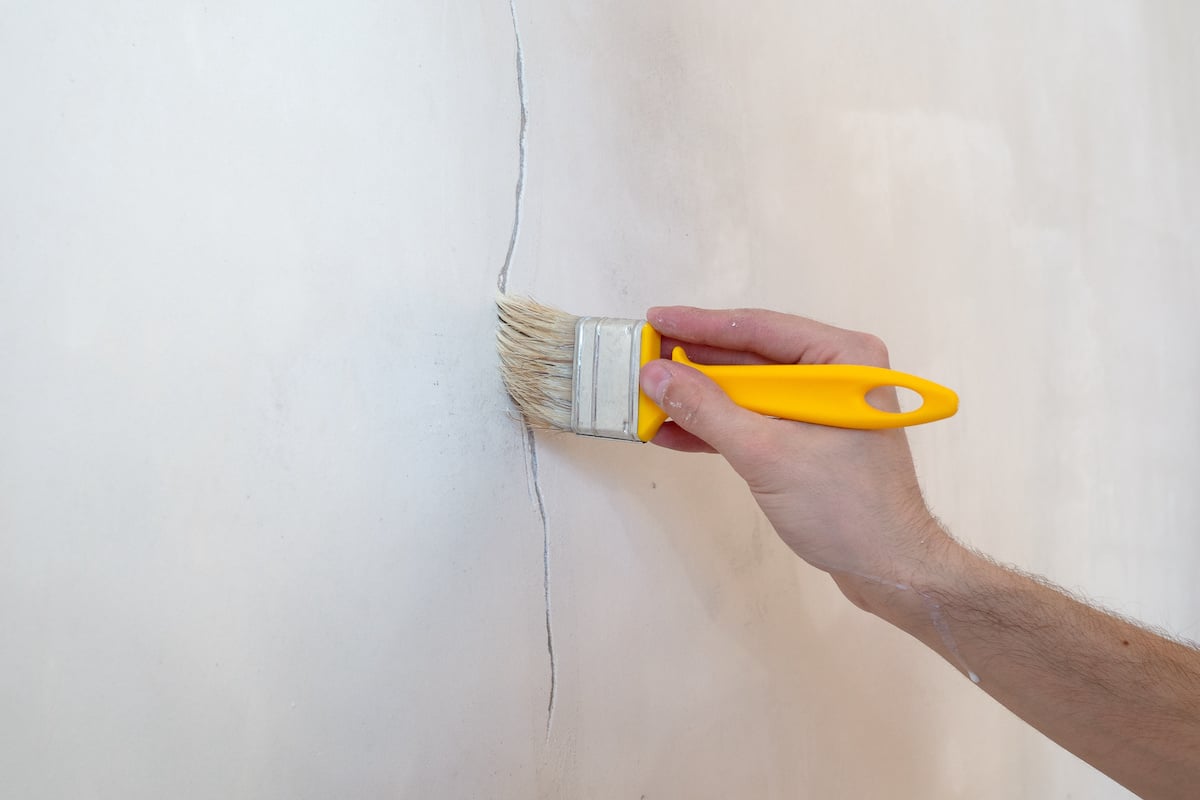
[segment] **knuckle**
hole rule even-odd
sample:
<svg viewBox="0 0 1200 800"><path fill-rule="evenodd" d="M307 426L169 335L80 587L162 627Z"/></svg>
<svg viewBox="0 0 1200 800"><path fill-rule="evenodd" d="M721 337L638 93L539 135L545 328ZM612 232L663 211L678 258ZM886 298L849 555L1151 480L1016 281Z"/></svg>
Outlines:
<svg viewBox="0 0 1200 800"><path fill-rule="evenodd" d="M698 389L691 381L675 379L671 381L663 397L664 410L676 421L686 425L696 418L703 403L702 393Z"/></svg>
<svg viewBox="0 0 1200 800"><path fill-rule="evenodd" d="M677 398L670 409L678 422L688 428L696 419L700 418L705 402L704 393L696 386L689 382L686 386L680 387Z"/></svg>
<svg viewBox="0 0 1200 800"><path fill-rule="evenodd" d="M871 363L881 366L889 366L889 353L885 342L878 336L868 333L856 333L858 348Z"/></svg>

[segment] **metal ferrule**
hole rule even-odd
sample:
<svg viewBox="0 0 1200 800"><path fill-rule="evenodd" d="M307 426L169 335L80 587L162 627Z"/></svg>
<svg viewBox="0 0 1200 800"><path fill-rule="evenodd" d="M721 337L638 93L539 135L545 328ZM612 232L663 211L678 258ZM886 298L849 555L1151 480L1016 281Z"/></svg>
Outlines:
<svg viewBox="0 0 1200 800"><path fill-rule="evenodd" d="M645 323L641 320L592 317L580 317L576 324L575 362L573 380L572 430L583 435L638 441L637 435L641 336Z"/></svg>

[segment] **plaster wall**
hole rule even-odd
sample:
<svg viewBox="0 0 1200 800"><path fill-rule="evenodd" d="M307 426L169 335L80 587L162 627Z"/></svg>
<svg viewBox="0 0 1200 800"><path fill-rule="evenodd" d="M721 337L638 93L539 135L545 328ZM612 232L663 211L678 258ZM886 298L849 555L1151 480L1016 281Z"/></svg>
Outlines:
<svg viewBox="0 0 1200 800"><path fill-rule="evenodd" d="M7 2L0 14L0 794L13 797L724 797L1121 798L1129 795L1022 724L932 654L846 603L827 579L790 556L723 461L625 444L523 433L499 387L492 336L497 283L578 313L638 316L652 303L772 307L882 334L897 366L956 388L961 414L910 434L930 504L961 539L1116 609L1189 638L1200 638L1197 423L1200 177L1200 67L1190 40L1200 15L1188 2L640 3L125 2Z"/></svg>

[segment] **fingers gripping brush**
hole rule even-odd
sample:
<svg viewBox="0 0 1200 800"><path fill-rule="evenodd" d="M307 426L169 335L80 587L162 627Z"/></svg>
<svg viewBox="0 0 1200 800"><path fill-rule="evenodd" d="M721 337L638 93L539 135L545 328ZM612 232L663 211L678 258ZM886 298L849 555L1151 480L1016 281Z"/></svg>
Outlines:
<svg viewBox="0 0 1200 800"><path fill-rule="evenodd" d="M639 389L640 367L660 356L661 335L644 320L597 317L577 317L525 298L504 296L497 299L499 317L498 344L503 382L527 421L535 427L570 431L584 435L646 442L651 440L669 416ZM841 428L878 429L916 425L949 417L957 412L958 396L945 387L913 375L879 367L837 364L702 365L689 361L682 347L675 347L671 359L697 369L718 384L736 404L763 415ZM909 412L890 412L877 409L867 401L868 392L879 387L903 387L922 396L922 406Z"/></svg>

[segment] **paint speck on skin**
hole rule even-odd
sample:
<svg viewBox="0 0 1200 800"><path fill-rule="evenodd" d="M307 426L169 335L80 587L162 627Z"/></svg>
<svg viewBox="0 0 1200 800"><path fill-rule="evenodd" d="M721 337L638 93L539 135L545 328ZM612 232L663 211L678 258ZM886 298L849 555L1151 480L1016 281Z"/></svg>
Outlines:
<svg viewBox="0 0 1200 800"><path fill-rule="evenodd" d="M981 682L979 676L970 669L962 656L950 631L949 626L941 612L941 605L923 593L918 592L925 602L929 611L932 624L947 649L959 666L973 683L977 685Z"/></svg>
<svg viewBox="0 0 1200 800"><path fill-rule="evenodd" d="M897 583L873 576L857 572L850 571L848 573L877 584L889 586L900 591L916 591L917 596L921 597L929 613L932 626L938 634L947 650L974 685L980 684L981 679L966 663L959 650L956 642L942 613L940 604L931 597L907 584Z"/></svg>

